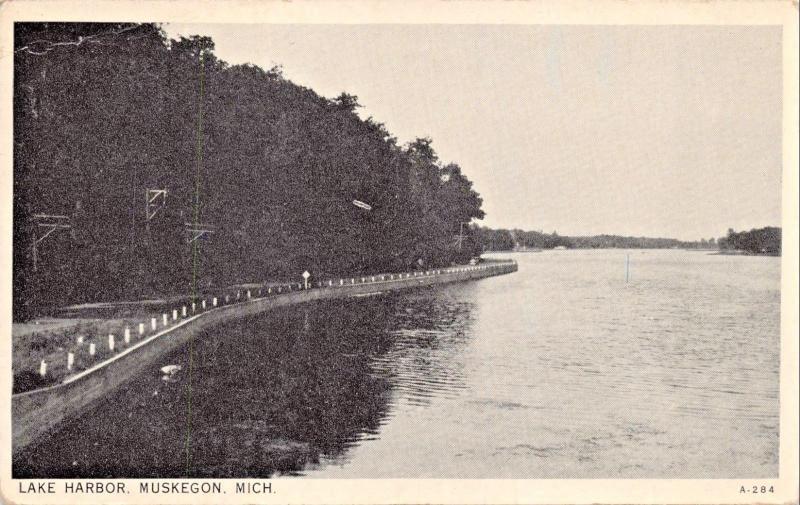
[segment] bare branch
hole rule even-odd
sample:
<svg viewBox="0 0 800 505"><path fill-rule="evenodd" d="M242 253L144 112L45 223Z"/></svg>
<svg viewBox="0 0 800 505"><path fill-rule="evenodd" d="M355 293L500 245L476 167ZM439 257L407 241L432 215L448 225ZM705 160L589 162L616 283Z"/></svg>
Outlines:
<svg viewBox="0 0 800 505"><path fill-rule="evenodd" d="M57 47L66 46L80 46L85 42L107 46L115 46L120 47L115 44L111 44L105 43L98 39L109 36L117 36L128 31L138 28L141 25L133 25L117 30L113 30L106 32L93 35L83 36L79 36L76 41L72 41L56 42L44 40L35 40L26 45L15 50L15 54L22 52L34 55L45 55ZM40 45L44 47L37 47Z"/></svg>

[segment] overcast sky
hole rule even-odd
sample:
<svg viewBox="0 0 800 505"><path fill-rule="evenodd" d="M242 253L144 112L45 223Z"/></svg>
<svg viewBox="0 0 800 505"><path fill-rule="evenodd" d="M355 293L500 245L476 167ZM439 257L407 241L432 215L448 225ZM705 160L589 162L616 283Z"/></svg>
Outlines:
<svg viewBox="0 0 800 505"><path fill-rule="evenodd" d="M288 79L330 98L344 91L359 96L362 117L372 116L403 142L428 135L443 162L458 162L484 199L485 225L579 235L607 233L696 239L724 235L728 228L742 229L781 224L781 36L780 27L638 27L449 25L164 25L169 36L203 34L214 38L217 56L233 64L252 62L267 69L279 63Z"/></svg>

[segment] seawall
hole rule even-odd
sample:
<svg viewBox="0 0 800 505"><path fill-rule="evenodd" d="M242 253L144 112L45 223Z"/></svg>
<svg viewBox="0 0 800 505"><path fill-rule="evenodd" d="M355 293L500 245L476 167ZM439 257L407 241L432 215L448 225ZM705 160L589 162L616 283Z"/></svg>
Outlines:
<svg viewBox="0 0 800 505"><path fill-rule="evenodd" d="M12 395L12 444L14 453L34 443L40 437L67 419L79 416L88 410L95 401L111 393L131 378L151 366L160 357L183 344L200 331L230 319L261 313L278 307L322 299L342 298L357 295L475 279L510 273L517 270L516 261L488 263L474 266L463 266L427 271L331 280L317 283L317 287L255 297L250 297L215 306L207 299L207 309L172 320L165 327L130 344L127 348L88 369L69 377L62 382L50 387Z"/></svg>

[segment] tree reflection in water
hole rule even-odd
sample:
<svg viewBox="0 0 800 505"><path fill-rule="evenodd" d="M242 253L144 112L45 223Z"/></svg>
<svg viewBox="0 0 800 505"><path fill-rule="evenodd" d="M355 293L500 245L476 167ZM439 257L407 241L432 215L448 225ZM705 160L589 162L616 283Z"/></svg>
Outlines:
<svg viewBox="0 0 800 505"><path fill-rule="evenodd" d="M391 406L392 391L399 383L394 375L411 366L417 378L428 377L434 387L441 377L458 382L459 370L432 370L422 355L438 348L439 334L458 340L465 337L463 331L443 332L441 326L461 326L468 308L430 303L433 290L424 289L412 294L388 294L380 297L317 302L276 310L259 316L233 321L196 335L193 343L162 359L150 373L142 374L81 418L66 424L58 431L14 459L14 477L264 477L276 474L295 474L324 460L345 460L347 449L363 438L376 435ZM159 369L166 364L180 364L183 370L173 383L162 379ZM430 313L431 307L450 307L442 313ZM432 387L410 379L416 389Z"/></svg>

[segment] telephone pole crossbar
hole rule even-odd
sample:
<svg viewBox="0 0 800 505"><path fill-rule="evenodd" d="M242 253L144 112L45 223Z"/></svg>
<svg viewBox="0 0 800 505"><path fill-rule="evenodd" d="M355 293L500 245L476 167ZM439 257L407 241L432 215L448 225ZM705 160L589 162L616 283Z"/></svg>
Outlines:
<svg viewBox="0 0 800 505"><path fill-rule="evenodd" d="M39 257L38 244L46 238L58 230L67 229L72 229L69 216L40 214L34 214L33 219L36 225L32 247L33 271L37 271L38 267L38 261ZM37 231L40 227L45 230L43 234L38 235Z"/></svg>
<svg viewBox="0 0 800 505"><path fill-rule="evenodd" d="M191 244L206 235L215 233L212 226L198 223L185 223L187 233L188 233L187 243Z"/></svg>

